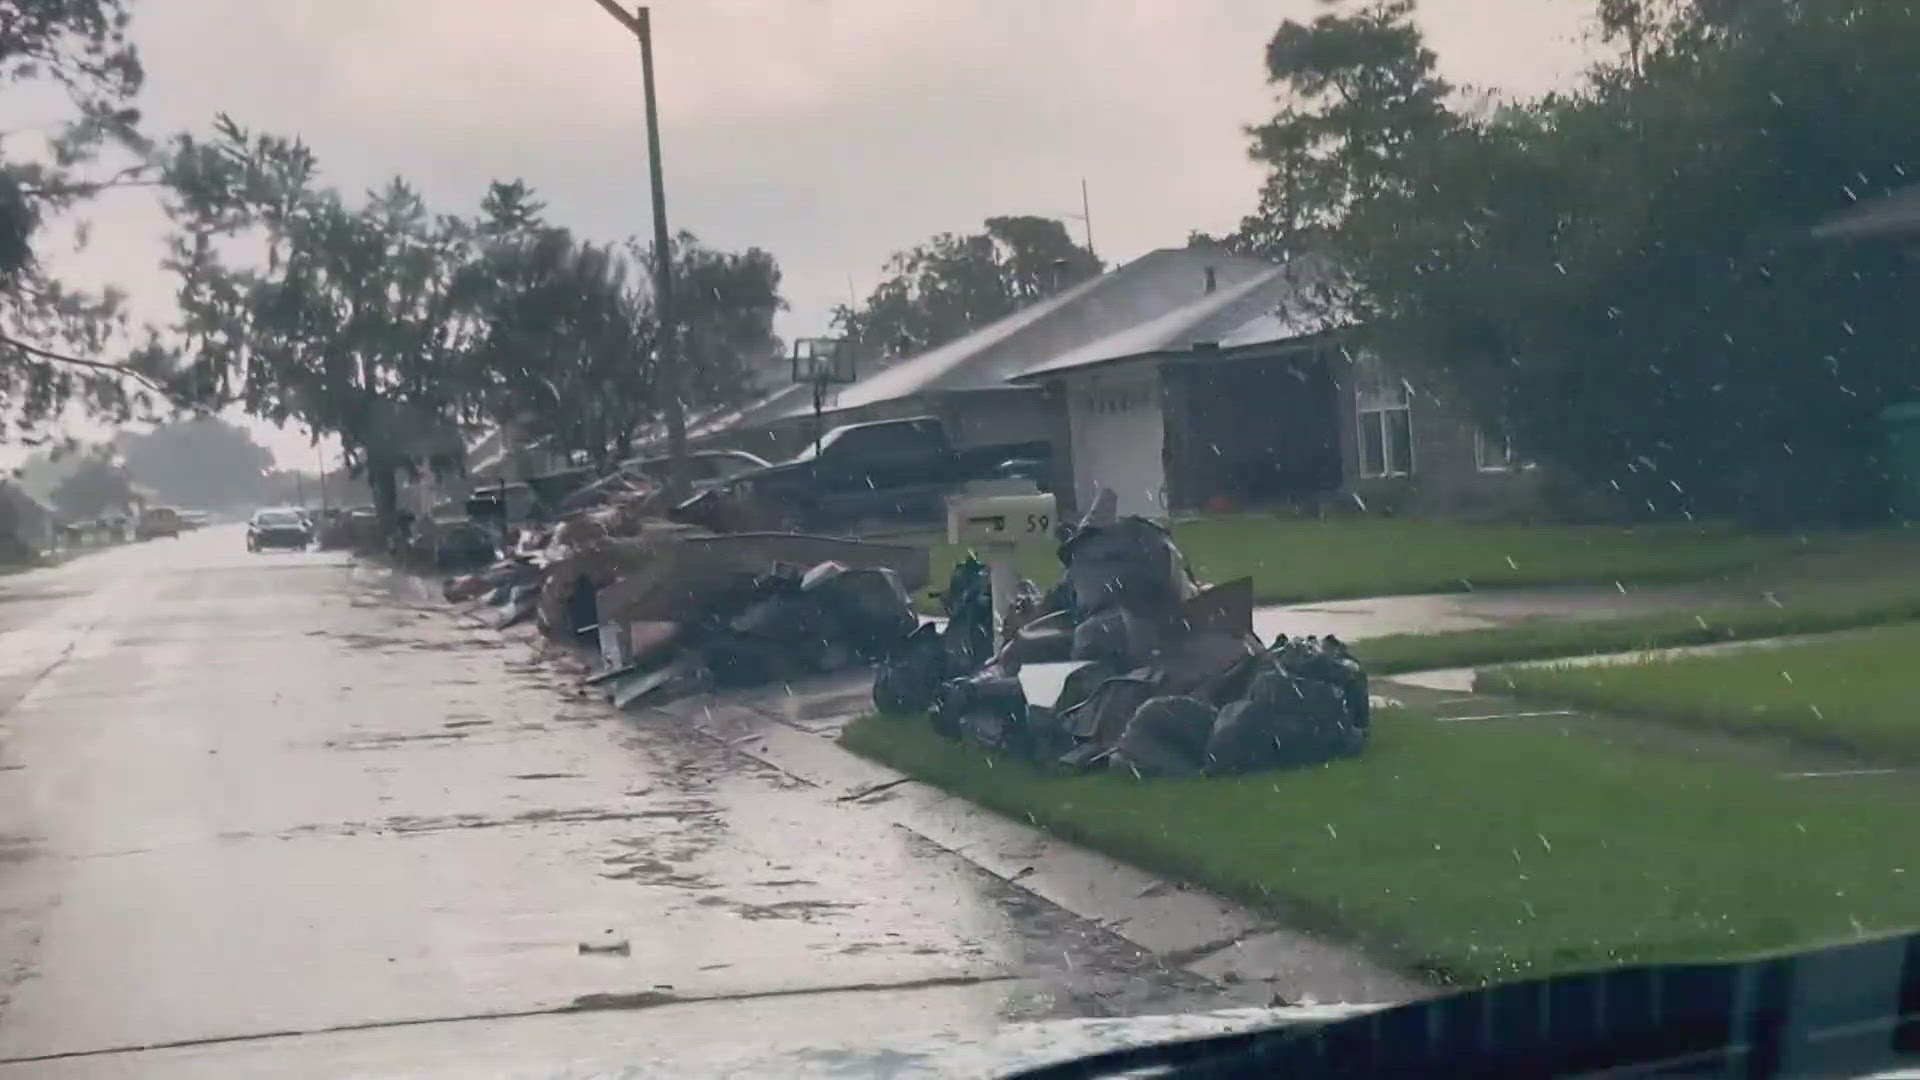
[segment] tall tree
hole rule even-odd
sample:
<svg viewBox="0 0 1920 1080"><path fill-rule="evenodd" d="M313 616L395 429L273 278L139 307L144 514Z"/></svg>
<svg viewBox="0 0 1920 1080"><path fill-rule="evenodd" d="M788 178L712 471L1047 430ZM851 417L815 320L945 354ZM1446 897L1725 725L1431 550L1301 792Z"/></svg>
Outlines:
<svg viewBox="0 0 1920 1080"><path fill-rule="evenodd" d="M135 498L133 482L124 465L108 447L96 447L82 453L65 476L51 491L51 501L67 519L87 519L128 511Z"/></svg>
<svg viewBox="0 0 1920 1080"><path fill-rule="evenodd" d="M246 429L215 416L199 416L162 424L149 431L123 433L113 440L133 480L154 492L164 502L187 507L214 508L239 505L257 500L274 465L273 453L258 443Z"/></svg>
<svg viewBox="0 0 1920 1080"><path fill-rule="evenodd" d="M1635 36L1580 89L1462 126L1422 152L1415 180L1399 198L1372 200L1349 220L1344 253L1381 317L1377 327L1401 359L1440 370L1490 422L1505 421L1528 450L1603 488L1618 488L1649 513L1731 514L1772 525L1884 515L1877 411L1920 394L1912 343L1920 340L1920 272L1897 245L1815 243L1810 230L1823 217L1920 175L1920 12L1894 0L1697 2L1611 6L1614 26Z"/></svg>
<svg viewBox="0 0 1920 1080"><path fill-rule="evenodd" d="M1269 121L1249 128L1251 158L1267 168L1256 212L1245 220L1229 243L1241 251L1275 257L1290 257L1335 230L1355 203L1406 191L1411 160L1457 121L1446 105L1452 88L1437 75L1437 60L1413 20L1415 0L1375 0L1351 14L1330 11L1307 23L1285 20L1265 48L1267 80L1278 89L1278 111Z"/></svg>
<svg viewBox="0 0 1920 1080"><path fill-rule="evenodd" d="M71 402L115 421L155 405L160 349L144 346L118 358L109 355L128 325L121 297L115 292L91 293L65 282L40 257L49 226L109 185L138 181L139 166L111 173L101 159L104 152L117 147L140 154L147 146L135 128L140 117L133 104L144 74L128 33L130 0L0 0L0 84L14 90L54 87L72 113L47 132L10 132L0 147L0 431L37 442L51 420Z"/></svg>
<svg viewBox="0 0 1920 1080"><path fill-rule="evenodd" d="M740 404L761 388L756 377L780 356L781 342L774 332L773 319L788 306L780 294L782 274L774 256L758 247L737 253L705 247L692 233L682 231L675 240L675 309L680 324L681 388L689 406L705 410ZM651 265L651 249L646 249L641 265Z"/></svg>
<svg viewBox="0 0 1920 1080"><path fill-rule="evenodd" d="M843 306L835 308L834 323L861 354L871 357L898 355L933 348L1100 273L1102 265L1090 252L1074 243L1059 220L1032 216L989 217L981 233L965 235L939 234L920 246L894 254L883 269L886 276L858 310Z"/></svg>
<svg viewBox="0 0 1920 1080"><path fill-rule="evenodd" d="M581 454L602 470L628 453L635 432L655 414L654 324L628 280L629 268L615 249L578 242L566 231L528 220L491 238L481 256L462 270L464 299L476 312L472 334L462 347L463 390L496 422L513 423L559 452Z"/></svg>
<svg viewBox="0 0 1920 1080"><path fill-rule="evenodd" d="M657 390L657 326L646 267L652 265L650 248L640 244L594 246L546 223L531 188L519 181L493 183L475 227L480 251L460 272L459 301L473 315L460 349L464 397L480 415L494 422L511 422L565 454L579 456L603 471L626 456L662 415ZM754 390L753 373L780 350L771 322L785 302L779 297L780 270L771 255L757 248L736 254L707 248L685 231L674 241L683 392L689 405L708 408L738 403Z"/></svg>
<svg viewBox="0 0 1920 1080"><path fill-rule="evenodd" d="M462 314L455 279L469 253L474 229L458 218L431 214L413 188L397 178L354 206L318 182L317 160L300 141L249 132L222 116L211 141L179 136L167 165L175 232L168 265L180 276L181 332L193 353L195 388L201 396L239 400L252 414L276 421L296 419L318 433L338 433L349 461L366 472L381 519L391 525L396 512L398 471L421 464L458 468L464 450L451 421L458 390L454 358Z"/></svg>

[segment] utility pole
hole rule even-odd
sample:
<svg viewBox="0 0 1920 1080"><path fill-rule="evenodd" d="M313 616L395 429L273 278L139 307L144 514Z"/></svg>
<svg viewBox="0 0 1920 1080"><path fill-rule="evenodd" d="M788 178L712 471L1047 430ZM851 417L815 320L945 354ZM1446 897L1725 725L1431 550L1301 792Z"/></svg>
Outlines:
<svg viewBox="0 0 1920 1080"><path fill-rule="evenodd" d="M659 376L658 385L666 417L668 437L668 497L674 501L685 495L686 426L681 391L677 331L672 302L672 257L666 216L658 124L649 7L642 5L630 16L613 0L595 0L599 5L637 37L641 52L654 234L655 271L654 294L655 314L658 326L656 349Z"/></svg>
<svg viewBox="0 0 1920 1080"><path fill-rule="evenodd" d="M1082 220L1085 232L1086 245L1089 255L1095 257L1091 228L1090 206L1088 198L1088 186L1084 176L1081 181L1083 204Z"/></svg>

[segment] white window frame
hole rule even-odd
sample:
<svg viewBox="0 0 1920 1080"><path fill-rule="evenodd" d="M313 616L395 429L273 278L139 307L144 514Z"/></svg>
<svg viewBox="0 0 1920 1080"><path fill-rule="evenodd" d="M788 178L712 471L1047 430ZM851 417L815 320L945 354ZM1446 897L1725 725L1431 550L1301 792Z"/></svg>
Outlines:
<svg viewBox="0 0 1920 1080"><path fill-rule="evenodd" d="M1514 457L1511 437L1504 435L1497 441L1487 435L1485 431L1476 427L1474 431L1475 470L1482 473L1507 473L1522 465ZM1500 451L1498 455L1491 453L1497 446Z"/></svg>
<svg viewBox="0 0 1920 1080"><path fill-rule="evenodd" d="M1411 388L1404 381L1390 376L1381 370L1378 361L1371 354L1361 353L1355 359L1355 426L1358 473L1364 479L1411 477L1417 470ZM1403 464L1391 460L1390 416L1395 413L1404 414L1406 430L1406 459ZM1373 430L1378 432L1380 470L1370 469L1367 443Z"/></svg>

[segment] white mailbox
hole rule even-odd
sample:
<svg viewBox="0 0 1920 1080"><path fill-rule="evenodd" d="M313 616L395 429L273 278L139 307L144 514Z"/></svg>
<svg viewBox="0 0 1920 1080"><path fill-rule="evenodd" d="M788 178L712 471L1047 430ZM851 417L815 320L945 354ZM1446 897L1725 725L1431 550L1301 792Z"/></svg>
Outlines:
<svg viewBox="0 0 1920 1080"><path fill-rule="evenodd" d="M1056 500L1052 494L990 494L986 495L962 495L950 500L948 508L948 540L957 544L994 544L1051 543L1056 522Z"/></svg>
<svg viewBox="0 0 1920 1080"><path fill-rule="evenodd" d="M1025 493L978 489L953 497L948 501L948 538L951 543L980 546L989 570L993 616L993 638L996 650L1002 641L1005 617L1017 586L1015 559L1020 544L1053 543L1057 506L1054 495L1034 492L1029 488Z"/></svg>

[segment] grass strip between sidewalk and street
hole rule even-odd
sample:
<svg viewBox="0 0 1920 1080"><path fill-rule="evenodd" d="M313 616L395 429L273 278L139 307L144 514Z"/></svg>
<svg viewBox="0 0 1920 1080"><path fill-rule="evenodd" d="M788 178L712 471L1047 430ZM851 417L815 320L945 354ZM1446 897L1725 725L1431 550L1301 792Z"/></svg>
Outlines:
<svg viewBox="0 0 1920 1080"><path fill-rule="evenodd" d="M1271 603L1543 585L1674 582L1737 571L1798 550L1804 544L1798 538L1753 536L1730 528L1706 525L1625 527L1480 524L1408 518L1359 517L1318 520L1246 514L1211 517L1175 523L1172 534L1201 578L1217 582L1252 576L1257 601ZM1059 578L1060 568L1051 545L1030 545L1021 550L1019 572L1044 587ZM941 543L933 546L931 588L943 589L953 564L965 556L965 547Z"/></svg>
<svg viewBox="0 0 1920 1080"><path fill-rule="evenodd" d="M1920 623L1905 623L1824 640L1789 643L1777 647L1688 656L1654 657L1632 662L1524 667L1481 673L1477 680L1485 690L1529 699L1727 730L1778 734L1903 763L1920 763L1920 716L1909 666L1920 653Z"/></svg>
<svg viewBox="0 0 1920 1080"><path fill-rule="evenodd" d="M1875 591L1766 604L1704 607L1695 613L1675 613L1586 621L1535 621L1515 626L1424 634L1400 634L1362 640L1351 646L1372 675L1575 657L1837 631L1920 620L1920 576L1908 575L1889 579Z"/></svg>
<svg viewBox="0 0 1920 1080"><path fill-rule="evenodd" d="M1064 777L939 738L923 721L871 715L852 722L841 736L848 748L994 810L1119 858L1279 912L1292 926L1340 934L1393 959L1471 984L1641 961L1697 960L1802 945L1920 922L1920 831L1910 827L1920 799L1882 786L1828 786L1792 780L1750 763L1659 754L1543 721L1436 723L1432 717L1395 708L1377 713L1373 743L1362 758L1296 772L1186 781L1143 781L1108 773Z"/></svg>

